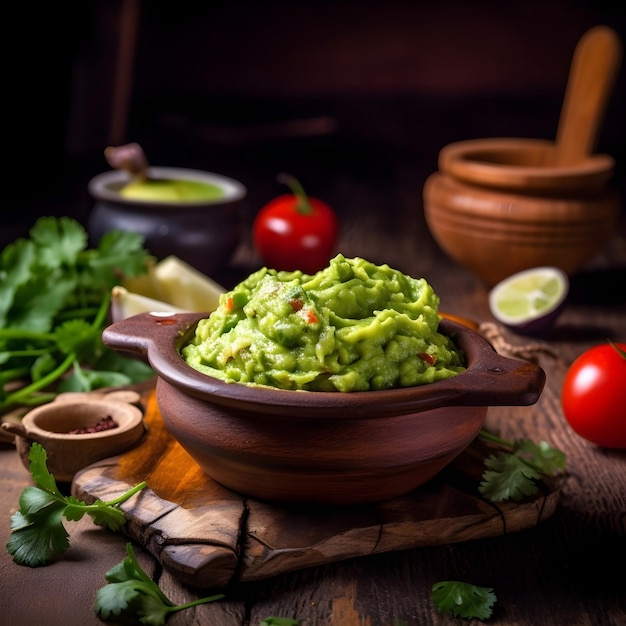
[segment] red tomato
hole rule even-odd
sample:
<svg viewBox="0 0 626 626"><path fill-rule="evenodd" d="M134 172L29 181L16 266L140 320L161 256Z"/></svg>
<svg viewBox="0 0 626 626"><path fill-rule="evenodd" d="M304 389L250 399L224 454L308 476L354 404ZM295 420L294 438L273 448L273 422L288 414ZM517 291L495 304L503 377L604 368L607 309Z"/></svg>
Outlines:
<svg viewBox="0 0 626 626"><path fill-rule="evenodd" d="M278 270L294 271L301 270L305 273L312 274L327 266L334 251L338 234L338 220L332 209L324 202L316 198L308 197L297 180L289 176L282 175L278 181L287 183L293 193L279 196L264 206L257 215L253 224L253 239L258 252L266 266Z"/></svg>
<svg viewBox="0 0 626 626"><path fill-rule="evenodd" d="M583 353L572 363L565 376L561 398L564 415L573 430L586 439L600 446L610 448L626 448L626 343L608 343L591 348Z"/></svg>

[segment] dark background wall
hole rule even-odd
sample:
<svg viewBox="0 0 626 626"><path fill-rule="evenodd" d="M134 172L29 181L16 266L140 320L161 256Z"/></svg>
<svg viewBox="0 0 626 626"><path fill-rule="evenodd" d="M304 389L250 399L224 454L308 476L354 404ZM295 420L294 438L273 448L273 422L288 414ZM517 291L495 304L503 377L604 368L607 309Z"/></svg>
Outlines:
<svg viewBox="0 0 626 626"><path fill-rule="evenodd" d="M625 37L624 11L619 3L559 0L546 2L364 1L220 2L103 0L25 5L13 9L16 42L6 57L5 153L9 156L10 189L0 219L0 245L24 233L39 214L71 215L84 220L92 204L85 188L90 177L108 168L102 153L107 145L139 141L153 164L197 167L237 177L248 186L251 214L278 191L274 176L283 169L303 178L308 190L331 195L339 172L369 179L409 176L418 198L424 179L435 169L438 150L450 141L487 136L520 136L554 138L573 51L580 37L592 26L605 23ZM616 185L624 186L626 130L625 70L621 68L597 148L617 159Z"/></svg>

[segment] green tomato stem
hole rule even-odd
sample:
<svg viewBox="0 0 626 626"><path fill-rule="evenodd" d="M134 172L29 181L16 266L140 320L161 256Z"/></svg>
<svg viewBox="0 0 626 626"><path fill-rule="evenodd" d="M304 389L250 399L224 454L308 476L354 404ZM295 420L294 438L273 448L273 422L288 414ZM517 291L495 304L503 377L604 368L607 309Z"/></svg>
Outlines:
<svg viewBox="0 0 626 626"><path fill-rule="evenodd" d="M297 212L304 215L309 215L314 212L307 195L299 181L294 177L288 174L282 173L277 176L277 181L286 185L287 185L297 200L296 207Z"/></svg>
<svg viewBox="0 0 626 626"><path fill-rule="evenodd" d="M622 358L626 359L626 351L625 351L618 346L615 342L610 339L607 339L608 343L622 356Z"/></svg>

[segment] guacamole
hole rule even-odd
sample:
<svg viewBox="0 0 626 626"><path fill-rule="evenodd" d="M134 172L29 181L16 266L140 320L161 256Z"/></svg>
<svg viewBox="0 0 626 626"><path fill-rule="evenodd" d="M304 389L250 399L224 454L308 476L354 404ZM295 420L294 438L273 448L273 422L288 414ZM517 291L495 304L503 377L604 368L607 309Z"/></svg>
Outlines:
<svg viewBox="0 0 626 626"><path fill-rule="evenodd" d="M161 202L168 203L210 201L224 197L225 193L223 188L215 184L195 180L171 179L149 179L132 181L120 189L119 194L126 199L150 202Z"/></svg>
<svg viewBox="0 0 626 626"><path fill-rule="evenodd" d="M198 323L194 337L182 350L182 356L190 366L209 375L226 381L296 390L353 392L420 385L451 377L464 370L464 357L449 337L439 333L438 297L425 279L415 279L385 265L378 266L361 258L348 259L340 254L330 261L329 266L313 275L261 268L220 298L219 308Z"/></svg>

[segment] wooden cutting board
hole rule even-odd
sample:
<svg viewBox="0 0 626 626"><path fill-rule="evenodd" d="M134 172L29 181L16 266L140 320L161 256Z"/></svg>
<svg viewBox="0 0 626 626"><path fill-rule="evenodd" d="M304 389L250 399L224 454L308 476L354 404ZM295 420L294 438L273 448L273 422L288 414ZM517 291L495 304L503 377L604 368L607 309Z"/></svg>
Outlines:
<svg viewBox="0 0 626 626"><path fill-rule="evenodd" d="M522 503L491 503L479 497L477 487L484 468L481 461L491 452L477 441L450 466L427 484L402 497L373 505L349 507L282 507L246 498L223 487L206 475L167 431L159 413L154 391L151 387L143 396L147 433L137 446L119 456L100 461L79 472L72 482L72 494L85 501L110 500L142 481L147 481L147 487L122 505L128 519L124 532L132 539L146 548L168 570L183 582L196 588L221 588L233 581L252 581L295 570L360 556L419 547L447 544L510 533L535 526L553 513L558 503L558 483L546 485L540 495Z"/></svg>

